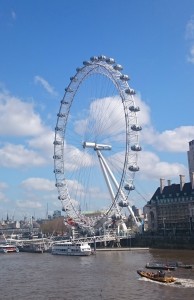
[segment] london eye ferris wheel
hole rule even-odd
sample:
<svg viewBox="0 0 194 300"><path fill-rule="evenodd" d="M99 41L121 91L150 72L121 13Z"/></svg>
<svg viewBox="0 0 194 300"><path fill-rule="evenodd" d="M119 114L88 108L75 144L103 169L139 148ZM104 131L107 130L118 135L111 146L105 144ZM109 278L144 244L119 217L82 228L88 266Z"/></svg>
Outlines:
<svg viewBox="0 0 194 300"><path fill-rule="evenodd" d="M65 88L65 92L60 105L55 129L54 150L54 170L58 192L58 198L62 204L62 210L66 212L67 217L77 224L92 227L102 225L107 222L110 224L118 222L123 224L129 214L134 224L138 227L139 223L131 207L130 200L130 193L135 189L134 182L135 173L139 171L138 160L138 152L142 150L139 141L139 134L141 127L138 122L137 115L140 109L135 103L134 96L135 92L128 84L129 76L122 73L123 69L121 65L116 63L114 59L102 55L91 57L89 61L84 61L82 66L76 69L76 73L71 77L69 85ZM100 216L86 217L86 211L101 211Z"/></svg>

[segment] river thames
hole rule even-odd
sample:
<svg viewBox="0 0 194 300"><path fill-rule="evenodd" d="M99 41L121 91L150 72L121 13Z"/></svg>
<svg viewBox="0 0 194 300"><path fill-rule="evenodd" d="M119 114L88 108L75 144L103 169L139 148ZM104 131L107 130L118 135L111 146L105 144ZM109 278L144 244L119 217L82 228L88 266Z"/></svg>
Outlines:
<svg viewBox="0 0 194 300"><path fill-rule="evenodd" d="M151 281L144 278L140 278L136 271L139 269L144 269L146 263L154 261L180 261L186 264L194 264L194 251L170 250L153 250L112 251L97 251L97 254L86 257L78 257L56 256L49 253L40 254L26 253L0 254L0 299L19 300L27 299L50 300L98 300L102 299L107 300L142 300L156 300L160 299L193 300L194 290L194 269L187 269L179 268L168 273L176 278L182 285L172 284L167 285Z"/></svg>

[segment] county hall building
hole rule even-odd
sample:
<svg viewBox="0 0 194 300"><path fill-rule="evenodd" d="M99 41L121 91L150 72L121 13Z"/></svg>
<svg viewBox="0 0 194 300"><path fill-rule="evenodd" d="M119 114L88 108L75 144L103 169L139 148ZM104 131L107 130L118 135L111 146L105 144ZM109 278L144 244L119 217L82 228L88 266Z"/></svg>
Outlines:
<svg viewBox="0 0 194 300"><path fill-rule="evenodd" d="M160 180L160 185L157 189L148 203L144 207L144 215L146 215L147 230L153 232L160 233L164 235L173 236L180 234L190 235L194 233L194 140L189 142L188 161L190 181L185 183L185 175L179 175L180 179L179 184L174 184L169 180L165 181L162 177Z"/></svg>

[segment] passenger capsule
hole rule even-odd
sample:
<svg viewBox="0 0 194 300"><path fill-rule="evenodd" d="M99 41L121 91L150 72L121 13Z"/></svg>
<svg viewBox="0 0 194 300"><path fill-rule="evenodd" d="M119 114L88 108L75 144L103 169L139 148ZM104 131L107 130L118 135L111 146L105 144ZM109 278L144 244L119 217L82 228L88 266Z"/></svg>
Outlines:
<svg viewBox="0 0 194 300"><path fill-rule="evenodd" d="M70 92L70 93L74 91L70 88L68 87L66 88L65 89L66 92Z"/></svg>
<svg viewBox="0 0 194 300"><path fill-rule="evenodd" d="M66 212L69 211L69 208L65 207L62 207L62 211Z"/></svg>
<svg viewBox="0 0 194 300"><path fill-rule="evenodd" d="M128 207L129 206L129 202L125 200L122 200L118 203L120 207Z"/></svg>
<svg viewBox="0 0 194 300"><path fill-rule="evenodd" d="M101 56L98 56L98 59L102 61L106 61L107 57L103 55L99 55Z"/></svg>
<svg viewBox="0 0 194 300"><path fill-rule="evenodd" d="M125 90L125 93L131 95L135 95L136 93L134 89L129 88Z"/></svg>
<svg viewBox="0 0 194 300"><path fill-rule="evenodd" d="M108 64L114 64L115 62L116 61L112 58L107 58L106 61Z"/></svg>
<svg viewBox="0 0 194 300"><path fill-rule="evenodd" d="M66 117L66 113L58 113L57 116L61 118L62 118Z"/></svg>
<svg viewBox="0 0 194 300"><path fill-rule="evenodd" d="M87 66L91 65L91 62L89 61L83 61L83 65Z"/></svg>
<svg viewBox="0 0 194 300"><path fill-rule="evenodd" d="M77 67L76 70L77 72L81 72L83 68L79 67Z"/></svg>
<svg viewBox="0 0 194 300"><path fill-rule="evenodd" d="M97 61L98 61L98 57L96 56L91 57L90 59L92 62Z"/></svg>
<svg viewBox="0 0 194 300"><path fill-rule="evenodd" d="M122 65L118 64L116 64L113 68L118 71L124 70L123 69Z"/></svg>
<svg viewBox="0 0 194 300"><path fill-rule="evenodd" d="M60 182L58 182L54 185L57 187L63 187L64 185L64 183Z"/></svg>
<svg viewBox="0 0 194 300"><path fill-rule="evenodd" d="M133 172L135 172L139 171L139 166L135 165L131 165L131 167L130 165L128 169Z"/></svg>
<svg viewBox="0 0 194 300"><path fill-rule="evenodd" d="M52 143L55 145L62 145L62 141L58 141L56 140Z"/></svg>
<svg viewBox="0 0 194 300"><path fill-rule="evenodd" d="M53 159L57 159L55 160L60 159L62 158L62 155L55 155L54 154Z"/></svg>
<svg viewBox="0 0 194 300"><path fill-rule="evenodd" d="M112 220L120 220L121 218L122 217L118 214L115 214L111 216Z"/></svg>
<svg viewBox="0 0 194 300"><path fill-rule="evenodd" d="M134 190L135 188L136 187L132 184L127 184L124 186L125 190L130 191Z"/></svg>
<svg viewBox="0 0 194 300"><path fill-rule="evenodd" d="M129 80L129 76L127 75L122 74L120 77L120 79L124 81L128 81Z"/></svg>
<svg viewBox="0 0 194 300"><path fill-rule="evenodd" d="M143 128L139 125L138 125L135 124L131 126L131 129L135 131L141 131L142 129Z"/></svg>
<svg viewBox="0 0 194 300"><path fill-rule="evenodd" d="M65 104L66 105L70 103L68 102L67 101L63 99L62 101L61 99L61 104Z"/></svg>
<svg viewBox="0 0 194 300"><path fill-rule="evenodd" d="M55 131L63 131L63 128L56 126L55 129Z"/></svg>
<svg viewBox="0 0 194 300"><path fill-rule="evenodd" d="M73 76L75 77L70 77L70 80L74 82L76 82L78 80L77 77Z"/></svg>
<svg viewBox="0 0 194 300"><path fill-rule="evenodd" d="M55 169L54 172L55 173L57 174L62 173L62 170L60 169Z"/></svg>
<svg viewBox="0 0 194 300"><path fill-rule="evenodd" d="M140 107L138 106L130 106L129 109L131 112L136 112L140 111Z"/></svg>
<svg viewBox="0 0 194 300"><path fill-rule="evenodd" d="M136 151L141 151L142 149L140 145L139 144L135 144L131 146L131 150Z"/></svg>
<svg viewBox="0 0 194 300"><path fill-rule="evenodd" d="M64 196L58 196L58 199L61 200L65 200L67 198Z"/></svg>

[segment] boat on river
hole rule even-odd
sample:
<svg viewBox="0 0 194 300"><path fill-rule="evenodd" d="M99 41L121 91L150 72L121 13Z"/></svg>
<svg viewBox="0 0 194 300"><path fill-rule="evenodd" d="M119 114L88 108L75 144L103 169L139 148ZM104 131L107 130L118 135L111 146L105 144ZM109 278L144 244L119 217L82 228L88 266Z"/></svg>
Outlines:
<svg viewBox="0 0 194 300"><path fill-rule="evenodd" d="M5 243L6 244L0 244L0 253L14 253L14 252L18 253L19 251L18 247L17 246Z"/></svg>
<svg viewBox="0 0 194 300"><path fill-rule="evenodd" d="M40 244L32 243L25 243L27 244L23 243L25 244L18 246L20 252L38 253L43 253L47 251L45 251L45 247L44 245L39 243Z"/></svg>
<svg viewBox="0 0 194 300"><path fill-rule="evenodd" d="M142 277L144 277L151 280L163 283L172 283L176 281L176 279L174 277L170 276L166 276L164 272L160 271L156 272L157 273L153 272L148 272L141 270L137 270L137 273Z"/></svg>
<svg viewBox="0 0 194 300"><path fill-rule="evenodd" d="M88 256L92 254L92 252L91 248L89 244L85 242L72 242L66 241L64 242L59 242L53 243L51 253L57 255L76 256Z"/></svg>
<svg viewBox="0 0 194 300"><path fill-rule="evenodd" d="M193 267L193 265L189 264L185 264L181 262L177 261L173 262L169 262L169 263L170 266L174 266L176 268L177 266L177 268L192 269Z"/></svg>
<svg viewBox="0 0 194 300"><path fill-rule="evenodd" d="M190 264L177 263L177 267L180 268L188 269L192 269L194 267Z"/></svg>
<svg viewBox="0 0 194 300"><path fill-rule="evenodd" d="M164 270L168 270L172 271L176 270L177 266L175 265L174 265L167 263L154 262L152 263L147 263L145 267L148 269L153 269Z"/></svg>

